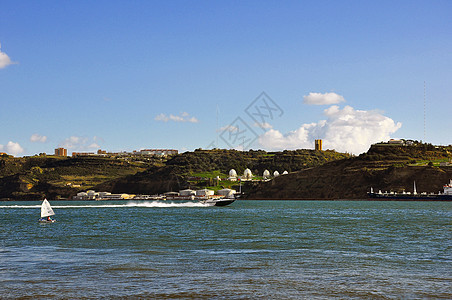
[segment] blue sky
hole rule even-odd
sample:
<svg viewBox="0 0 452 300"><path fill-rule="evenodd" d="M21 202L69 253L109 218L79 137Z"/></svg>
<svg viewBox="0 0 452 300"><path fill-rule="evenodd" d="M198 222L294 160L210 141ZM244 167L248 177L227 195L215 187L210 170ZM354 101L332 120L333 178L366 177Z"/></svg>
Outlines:
<svg viewBox="0 0 452 300"><path fill-rule="evenodd" d="M325 148L356 153L365 152L371 143L390 138L424 139L424 82L426 82L426 142L445 145L452 144L451 122L452 86L452 1L57 1L4 1L0 3L0 118L2 126L0 133L0 151L20 156L52 151L59 146L69 147L69 151L95 151L100 148L112 151L127 151L146 148L174 148L181 151L212 147L278 150L314 147L314 138L323 138ZM263 102L280 110L263 111L259 123L253 118L252 109L263 107Z"/></svg>

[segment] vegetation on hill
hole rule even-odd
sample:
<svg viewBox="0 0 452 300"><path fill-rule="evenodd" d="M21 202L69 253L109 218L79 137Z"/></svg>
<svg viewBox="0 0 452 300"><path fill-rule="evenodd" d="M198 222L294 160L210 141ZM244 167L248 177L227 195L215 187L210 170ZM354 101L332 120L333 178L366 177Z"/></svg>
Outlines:
<svg viewBox="0 0 452 300"><path fill-rule="evenodd" d="M113 191L114 193L125 192L137 194L156 194L171 191L178 191L185 188L197 189L206 187L214 190L226 187L234 187L238 183L224 180L231 169L235 169L238 174L242 174L247 167L255 174L261 174L266 170L273 171L277 170L281 173L285 170L291 172L322 165L327 162L351 157L347 154L330 151L301 150L277 152L268 152L261 150L242 151L217 149L211 150L205 150L197 149L197 150L180 154L169 159L164 166L150 168L143 172L101 184L96 189ZM218 182L214 179L221 174L222 181Z"/></svg>
<svg viewBox="0 0 452 300"><path fill-rule="evenodd" d="M332 151L317 152L312 150L285 151L280 152L221 150L198 150L192 152L187 152L169 158L145 157L136 156L125 158L95 156L75 157L39 156L16 158L8 156L0 156L0 198L28 200L46 197L53 199L70 197L81 191L92 189L117 193L146 194L153 194L179 190L187 187L196 188L210 187L217 190L223 186L231 187L236 183L223 180L220 186L213 179L220 175L224 180L230 169L235 169L239 175L248 167L256 174L262 174L265 169L282 172L286 170L290 172L320 165L327 162L347 157L349 155Z"/></svg>
<svg viewBox="0 0 452 300"><path fill-rule="evenodd" d="M352 158L334 161L315 168L304 170L276 178L270 182L258 184L248 191L247 198L252 199L365 199L372 186L375 190L390 191L412 191L414 181L416 181L418 192L435 192L442 191L442 185L452 179L452 167L443 164L452 160L452 147L437 147L425 144L410 146L382 145L373 145L368 152Z"/></svg>
<svg viewBox="0 0 452 300"><path fill-rule="evenodd" d="M131 157L104 157L100 156L78 157L39 156L16 158L4 155L0 156L0 199L36 200L46 197L52 199L69 198L78 192L90 189L115 193L146 194L157 194L189 188L195 189L202 188L220 189L226 187L237 188L237 182L227 180L229 172L233 168L240 176L248 167L259 180L265 170L282 173L288 171L288 175L280 176L268 182L256 182L244 183L243 189L249 199L297 199L304 198L321 199L344 198L364 198L371 185L375 189L400 191L412 187L412 181L416 180L419 191L438 191L445 182L452 177L452 167L443 165L452 160L452 147L437 147L427 144L418 144L410 146L379 144L372 146L369 151L356 157L333 151L298 150L277 152L268 152L261 150L240 151L215 149L211 150L196 150L165 158L135 156Z"/></svg>
<svg viewBox="0 0 452 300"><path fill-rule="evenodd" d="M101 157L102 156L90 157L76 157L38 156L20 158L8 157L0 157L0 198L5 198L26 200L31 199L40 199L44 197L53 198L66 198L81 190L87 190L105 181L137 173L147 169L153 162L131 162L124 160Z"/></svg>

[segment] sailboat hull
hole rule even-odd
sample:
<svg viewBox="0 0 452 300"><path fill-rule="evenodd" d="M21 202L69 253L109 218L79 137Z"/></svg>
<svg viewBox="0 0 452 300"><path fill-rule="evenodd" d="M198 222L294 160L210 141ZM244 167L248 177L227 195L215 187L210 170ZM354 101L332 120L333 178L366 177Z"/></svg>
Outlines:
<svg viewBox="0 0 452 300"><path fill-rule="evenodd" d="M44 219L39 219L38 222L42 224L51 223L55 223L56 221L57 220L53 220L53 219L49 221L50 220Z"/></svg>
<svg viewBox="0 0 452 300"><path fill-rule="evenodd" d="M55 214L50 204L47 200L48 199L44 199L42 204L41 207L41 218L37 221L40 223L44 223L42 224L49 223L53 223L56 221L52 219L49 217L55 215Z"/></svg>

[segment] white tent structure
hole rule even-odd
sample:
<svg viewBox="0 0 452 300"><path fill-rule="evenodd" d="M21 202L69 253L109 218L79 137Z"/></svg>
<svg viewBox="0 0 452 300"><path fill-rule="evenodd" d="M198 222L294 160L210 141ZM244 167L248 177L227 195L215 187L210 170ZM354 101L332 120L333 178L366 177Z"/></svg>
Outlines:
<svg viewBox="0 0 452 300"><path fill-rule="evenodd" d="M229 172L229 176L228 180L232 181L236 181L237 179L237 171L236 173L235 169L231 169Z"/></svg>
<svg viewBox="0 0 452 300"><path fill-rule="evenodd" d="M246 168L242 177L243 180L251 180L253 176L251 171L248 167L247 170Z"/></svg>

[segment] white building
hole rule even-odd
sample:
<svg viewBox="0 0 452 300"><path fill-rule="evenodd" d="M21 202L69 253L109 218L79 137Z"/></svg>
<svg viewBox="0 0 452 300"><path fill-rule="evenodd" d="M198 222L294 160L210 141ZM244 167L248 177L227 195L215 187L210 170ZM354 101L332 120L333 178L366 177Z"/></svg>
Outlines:
<svg viewBox="0 0 452 300"><path fill-rule="evenodd" d="M180 196L194 196L196 195L196 191L191 189L187 189L179 191Z"/></svg>
<svg viewBox="0 0 452 300"><path fill-rule="evenodd" d="M235 170L236 169L232 169L229 171L229 175L228 180L233 181L237 181L237 174Z"/></svg>
<svg viewBox="0 0 452 300"><path fill-rule="evenodd" d="M248 167L247 170L246 168L242 177L242 180L251 180L253 176L251 171Z"/></svg>
<svg viewBox="0 0 452 300"><path fill-rule="evenodd" d="M197 190L196 192L196 196L209 196L214 195L214 191L213 190L205 189L200 189L202 190Z"/></svg>
<svg viewBox="0 0 452 300"><path fill-rule="evenodd" d="M218 195L224 196L225 197L232 198L236 192L236 190L230 189L222 189L217 191Z"/></svg>

